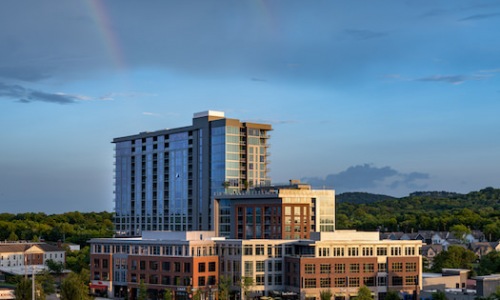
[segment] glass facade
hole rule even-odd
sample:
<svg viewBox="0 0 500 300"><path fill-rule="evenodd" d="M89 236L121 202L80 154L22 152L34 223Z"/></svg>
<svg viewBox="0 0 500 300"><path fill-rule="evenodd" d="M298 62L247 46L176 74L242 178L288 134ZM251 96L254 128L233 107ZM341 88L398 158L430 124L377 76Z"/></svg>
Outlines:
<svg viewBox="0 0 500 300"><path fill-rule="evenodd" d="M181 133L170 135L170 143L169 160L170 164L169 169L169 178L170 176L169 189L168 223L167 226L168 230L179 231L189 230L187 225L188 211L188 134L185 132Z"/></svg>

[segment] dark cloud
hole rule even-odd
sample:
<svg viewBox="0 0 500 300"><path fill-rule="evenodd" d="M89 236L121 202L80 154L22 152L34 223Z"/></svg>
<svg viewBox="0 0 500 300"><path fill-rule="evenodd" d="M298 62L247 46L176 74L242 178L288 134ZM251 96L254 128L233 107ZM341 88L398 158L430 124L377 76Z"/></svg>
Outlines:
<svg viewBox="0 0 500 300"><path fill-rule="evenodd" d="M368 191L382 187L395 190L400 188L413 189L424 189L426 185L419 183L429 178L429 174L416 172L408 173L402 173L388 166L384 167L376 167L370 164L365 164L350 167L346 170L336 174L327 175L325 179L316 177L310 178L303 178L302 180L310 184L314 187L319 188L325 187L334 189L338 192L359 191Z"/></svg>
<svg viewBox="0 0 500 300"><path fill-rule="evenodd" d="M37 101L42 102L54 103L61 104L73 104L82 99L82 96L77 96L58 93L48 93L31 89L25 88L19 85L13 84L8 84L0 82L0 97L5 98L12 99L16 100L21 103L29 103Z"/></svg>
<svg viewBox="0 0 500 300"><path fill-rule="evenodd" d="M486 19L500 17L500 12L496 13L494 13L478 14L470 16L465 18L459 19L459 21L470 21Z"/></svg>
<svg viewBox="0 0 500 300"><path fill-rule="evenodd" d="M370 39L383 37L387 35L386 33L382 32L378 32L370 30L364 30L366 29L361 30L357 29L347 29L343 32L347 35L355 39L360 40L365 40Z"/></svg>

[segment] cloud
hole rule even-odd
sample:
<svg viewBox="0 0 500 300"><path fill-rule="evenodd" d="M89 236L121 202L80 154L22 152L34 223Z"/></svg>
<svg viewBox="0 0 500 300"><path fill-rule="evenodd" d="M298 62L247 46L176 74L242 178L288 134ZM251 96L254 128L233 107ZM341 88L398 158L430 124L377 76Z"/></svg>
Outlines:
<svg viewBox="0 0 500 300"><path fill-rule="evenodd" d="M141 114L148 116L159 117L163 116L161 114L150 112L144 112Z"/></svg>
<svg viewBox="0 0 500 300"><path fill-rule="evenodd" d="M310 184L316 188L334 188L337 192L360 191L365 191L383 188L394 190L403 188L416 190L427 187L422 181L429 179L429 174L416 172L408 173L402 173L388 166L382 167L376 167L370 164L364 164L350 167L340 173L327 175L324 179L319 177L303 178L302 180Z"/></svg>
<svg viewBox="0 0 500 300"><path fill-rule="evenodd" d="M87 96L81 95L74 95L62 93L49 93L42 91L26 88L22 86L15 84L8 84L0 82L0 98L4 98L17 100L20 103L43 102L61 104L74 104L80 101L84 101L95 100L92 98Z"/></svg>
<svg viewBox="0 0 500 300"><path fill-rule="evenodd" d="M344 33L354 39L361 40L365 40L370 39L383 37L387 35L387 33L372 31L373 30L359 29L347 29L343 31L345 32Z"/></svg>
<svg viewBox="0 0 500 300"><path fill-rule="evenodd" d="M445 76L439 75L435 75L433 76L425 77L416 79L416 81L429 82L441 82L455 84L455 85L460 84L466 81L467 77L463 75L443 75Z"/></svg>
<svg viewBox="0 0 500 300"><path fill-rule="evenodd" d="M487 79L494 76L493 72L494 73L499 72L496 70L482 70L484 71L479 71L472 75L436 75L414 79L415 81L428 82L439 82L448 83L456 85L464 83L466 81L474 81Z"/></svg>
<svg viewBox="0 0 500 300"><path fill-rule="evenodd" d="M471 21L487 19L492 18L500 17L500 12L496 13L492 13L478 14L474 15L464 18L457 20L460 21Z"/></svg>

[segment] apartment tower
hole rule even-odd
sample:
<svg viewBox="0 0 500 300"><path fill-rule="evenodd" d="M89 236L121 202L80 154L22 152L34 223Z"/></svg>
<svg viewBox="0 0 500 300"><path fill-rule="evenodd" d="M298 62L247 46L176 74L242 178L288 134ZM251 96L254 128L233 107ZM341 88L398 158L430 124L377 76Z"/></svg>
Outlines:
<svg viewBox="0 0 500 300"><path fill-rule="evenodd" d="M121 236L135 236L146 230L167 231L213 230L213 215L212 200L214 193L227 192L236 192L253 187L270 185L270 179L268 175L269 137L270 125L242 122L236 119L225 118L224 112L206 111L194 114L191 126L147 132L114 139L115 149L115 223L117 234Z"/></svg>

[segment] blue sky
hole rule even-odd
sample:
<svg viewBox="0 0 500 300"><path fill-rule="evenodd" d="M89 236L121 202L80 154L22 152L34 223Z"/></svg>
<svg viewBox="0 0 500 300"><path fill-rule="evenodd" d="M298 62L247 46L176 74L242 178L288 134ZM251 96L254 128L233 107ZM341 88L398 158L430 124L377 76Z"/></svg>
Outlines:
<svg viewBox="0 0 500 300"><path fill-rule="evenodd" d="M297 178L342 192L363 191L401 196L417 190L473 191L489 186L498 187L500 142L500 1L462 0L436 1L320 1L243 1L112 1L24 1L4 0L0 12L0 200L3 212L43 211L49 213L113 210L113 138L148 131L190 125L193 113L210 109L224 111L228 117L249 121L271 123L274 129L271 140L271 176L275 183Z"/></svg>

